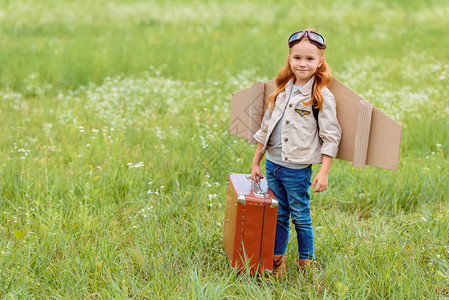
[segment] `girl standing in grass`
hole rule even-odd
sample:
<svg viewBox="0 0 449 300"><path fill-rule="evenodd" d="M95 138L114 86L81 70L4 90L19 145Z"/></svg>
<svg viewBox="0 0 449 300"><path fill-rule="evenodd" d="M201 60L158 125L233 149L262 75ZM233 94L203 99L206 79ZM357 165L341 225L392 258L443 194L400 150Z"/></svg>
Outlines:
<svg viewBox="0 0 449 300"><path fill-rule="evenodd" d="M328 175L333 157L337 155L341 134L341 130L336 115L336 105L334 97L327 87L331 80L331 69L324 60L325 40L316 30L304 30L293 33L288 40L289 52L287 61L276 78L276 90L269 98L269 106L262 121L261 126L254 136L258 143L252 165L251 178L256 181L263 177L259 165L266 151L267 152L266 167L268 185L274 193L279 202L277 219L273 266L274 273L281 277L285 277L285 254L288 243L290 215L297 234L299 258L295 260L300 269L315 264L313 231L309 205L310 197L308 190L311 183L312 164L321 163L321 167L312 184L314 188L313 192L324 192L328 185ZM318 113L318 118L314 117L314 108Z"/></svg>

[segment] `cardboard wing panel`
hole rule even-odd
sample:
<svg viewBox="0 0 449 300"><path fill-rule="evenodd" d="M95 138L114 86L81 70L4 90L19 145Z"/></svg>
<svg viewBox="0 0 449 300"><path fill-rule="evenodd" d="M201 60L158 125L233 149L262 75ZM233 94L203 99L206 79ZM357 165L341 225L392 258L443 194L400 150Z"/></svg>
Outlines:
<svg viewBox="0 0 449 300"><path fill-rule="evenodd" d="M363 119L368 116L360 111L360 107L369 102L336 79L334 77L328 87L335 97L337 109L337 117L342 129L342 135L337 158L353 162L356 158L355 167L363 167L365 163L372 166L394 170L398 170L401 133L401 125L393 120L378 109L373 106L371 121ZM275 91L275 79L264 83L256 83L251 87L232 94L230 129L230 135L247 138L250 143L256 144L253 135L258 129L264 113L268 107L266 98ZM365 143L367 131L369 134L369 141L366 153L361 153L358 146L355 154L356 145ZM364 128L358 128L358 124L363 124ZM363 145L362 150L367 147Z"/></svg>
<svg viewBox="0 0 449 300"><path fill-rule="evenodd" d="M268 96L274 92L275 86L275 79L268 82L260 82L254 83L252 87L232 93L231 112L229 133L234 136L246 138L250 144L256 144L257 142L253 137L259 128L264 114L268 106L267 107Z"/></svg>
<svg viewBox="0 0 449 300"><path fill-rule="evenodd" d="M367 155L367 160L366 164L377 167L393 170L398 170L400 148L400 144L402 129L400 124L393 120L380 110L374 107L373 111L371 128L369 140L369 145Z"/></svg>
<svg viewBox="0 0 449 300"><path fill-rule="evenodd" d="M337 80L333 79L328 87L333 94L335 98L337 110L337 117L342 129L342 134L337 158L349 161L353 161L354 155L354 151L357 128L359 108L359 102L364 99Z"/></svg>
<svg viewBox="0 0 449 300"><path fill-rule="evenodd" d="M259 82L254 84L251 88L251 92L250 111L249 125L248 140L250 144L255 144L258 142L254 139L253 135L259 130L260 126L264 113L264 88L265 84L263 82Z"/></svg>
<svg viewBox="0 0 449 300"><path fill-rule="evenodd" d="M268 107L268 96L274 93L276 88L276 82L275 80L271 80L269 81L264 83L264 95L265 99L264 104L264 113Z"/></svg>
<svg viewBox="0 0 449 300"><path fill-rule="evenodd" d="M354 149L353 166L357 168L362 168L366 165L369 142L370 133L373 108L373 105L365 100L359 101L359 110L357 128Z"/></svg>
<svg viewBox="0 0 449 300"><path fill-rule="evenodd" d="M229 131L230 135L241 137L247 139L249 132L249 126L251 103L251 87L243 90L236 92L232 94L231 110L231 114Z"/></svg>
<svg viewBox="0 0 449 300"><path fill-rule="evenodd" d="M369 139L366 157L366 164L377 167L393 170L398 170L401 133L401 125L393 120L380 110L374 107L372 111L369 134ZM334 78L328 87L335 97L337 108L337 117L342 129L342 135L337 156L337 158L354 162L355 158L355 145L361 142L357 138L357 124L364 123L365 120L359 120L359 118L364 118L364 114L360 112L360 107L367 101L347 87L335 78ZM360 135L359 139L365 139L366 137Z"/></svg>

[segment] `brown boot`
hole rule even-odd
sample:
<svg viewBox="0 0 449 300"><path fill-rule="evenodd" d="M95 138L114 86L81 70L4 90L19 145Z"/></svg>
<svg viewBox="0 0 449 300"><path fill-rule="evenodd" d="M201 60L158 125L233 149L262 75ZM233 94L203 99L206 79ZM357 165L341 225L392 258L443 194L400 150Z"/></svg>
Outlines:
<svg viewBox="0 0 449 300"><path fill-rule="evenodd" d="M300 270L305 270L306 268L310 268L315 266L316 265L316 261L315 260L303 259L295 259L296 264Z"/></svg>
<svg viewBox="0 0 449 300"><path fill-rule="evenodd" d="M286 273L285 256L283 255L274 255L273 258L273 275L277 278L281 279L285 279L286 277Z"/></svg>

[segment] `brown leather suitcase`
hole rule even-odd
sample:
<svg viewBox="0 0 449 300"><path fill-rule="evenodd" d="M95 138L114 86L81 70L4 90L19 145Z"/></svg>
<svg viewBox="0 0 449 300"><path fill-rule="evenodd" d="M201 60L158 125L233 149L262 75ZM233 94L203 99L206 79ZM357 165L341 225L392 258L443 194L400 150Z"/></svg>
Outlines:
<svg viewBox="0 0 449 300"><path fill-rule="evenodd" d="M249 267L250 274L272 273L274 245L277 215L278 203L272 191L268 188L266 179L261 179L259 183L254 183L249 174L236 174L232 173L228 175L228 182L226 198L226 205L224 225L223 242L226 254L229 262L232 268L238 268L239 272L246 272Z"/></svg>

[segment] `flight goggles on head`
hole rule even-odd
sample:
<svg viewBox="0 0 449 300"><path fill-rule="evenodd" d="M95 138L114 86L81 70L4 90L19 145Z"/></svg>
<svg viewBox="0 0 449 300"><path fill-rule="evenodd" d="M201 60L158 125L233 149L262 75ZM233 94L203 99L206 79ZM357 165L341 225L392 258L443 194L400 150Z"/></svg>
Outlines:
<svg viewBox="0 0 449 300"><path fill-rule="evenodd" d="M318 33L313 31L306 30L304 31L299 31L292 34L288 40L289 49L290 48L301 40L302 38L307 37L310 42L315 45L319 48L321 49L325 49L326 47L324 37Z"/></svg>

